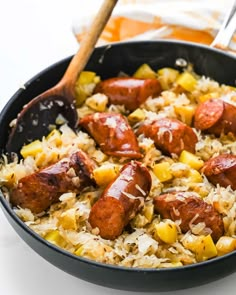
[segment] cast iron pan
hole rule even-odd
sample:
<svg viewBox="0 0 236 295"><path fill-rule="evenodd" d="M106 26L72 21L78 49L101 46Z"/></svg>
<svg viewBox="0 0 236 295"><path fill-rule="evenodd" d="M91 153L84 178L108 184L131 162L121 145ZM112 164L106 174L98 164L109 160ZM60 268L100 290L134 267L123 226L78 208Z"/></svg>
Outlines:
<svg viewBox="0 0 236 295"><path fill-rule="evenodd" d="M37 253L56 266L65 271L75 276L93 283L113 288L137 291L167 291L188 288L208 283L228 275L236 271L236 252L204 262L193 265L176 268L162 269L147 269L129 268L107 265L95 262L84 258L78 257L56 247L43 239L26 226L15 214L6 200L0 194L0 199L3 210L10 223L16 231L28 245L32 247ZM188 62L194 64L194 69L198 74L208 76L220 82L235 86L236 74L236 58L219 50L207 47L189 43L170 41L149 41L145 42L136 42L122 43L96 48L87 66L87 70L93 70L104 79L110 77L116 76L121 70L131 75L142 63L148 63L152 68L156 69L164 67L175 67L175 61L179 58L183 58ZM9 123L29 100L45 90L56 84L63 74L70 60L70 57L51 66L27 82L25 90L21 89L17 91L7 104L0 115L0 149L4 152L9 130Z"/></svg>

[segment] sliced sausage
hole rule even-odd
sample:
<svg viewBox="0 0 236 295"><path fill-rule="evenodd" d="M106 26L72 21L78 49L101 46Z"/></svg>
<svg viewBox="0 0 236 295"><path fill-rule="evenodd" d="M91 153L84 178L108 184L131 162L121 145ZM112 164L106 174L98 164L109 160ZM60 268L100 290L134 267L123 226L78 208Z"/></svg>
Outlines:
<svg viewBox="0 0 236 295"><path fill-rule="evenodd" d="M164 152L162 153L171 154L175 154L179 155L184 149L192 153L196 152L195 151L195 146L198 140L196 135L192 129L192 128L188 126L180 121L175 119L165 118L160 119L149 122L147 121L142 124L137 131L137 135L144 134L144 136L150 138L154 141L156 146Z"/></svg>
<svg viewBox="0 0 236 295"><path fill-rule="evenodd" d="M234 155L227 154L223 154L212 158L206 162L205 163L202 169L202 171L208 179L209 181L215 185L219 184L219 185L224 187L231 186L232 190L236 190L236 156Z"/></svg>
<svg viewBox="0 0 236 295"><path fill-rule="evenodd" d="M165 194L158 196L154 198L154 205L155 211L159 213L163 218L170 219L174 221L181 220L180 227L183 233L184 233L190 230L191 224L197 224L201 222L204 222L207 228L211 229L212 232L211 235L214 241L216 241L223 235L224 231L223 219L220 214L216 211L212 205L208 204L201 199L195 196L185 196L185 194L181 192L177 192L175 193Z"/></svg>
<svg viewBox="0 0 236 295"><path fill-rule="evenodd" d="M95 184L91 177L93 171L95 167L93 163L83 151L77 151L69 158L65 158L52 165L33 174L27 176L21 179L20 180L17 186L11 193L11 202L14 206L18 206L29 209L34 213L39 213L47 209L52 203L57 202L61 194L68 192L79 192L86 187Z"/></svg>
<svg viewBox="0 0 236 295"><path fill-rule="evenodd" d="M140 209L143 205L143 200L149 193L151 186L151 177L148 170L140 163L136 161L132 161L124 166L116 179L109 184L98 201L92 207L89 217L89 222L93 228L98 227L101 238L113 240L121 234L124 228Z"/></svg>
<svg viewBox="0 0 236 295"><path fill-rule="evenodd" d="M159 81L156 79L140 79L128 77L122 77L118 78L111 78L103 81L99 83L95 89L95 93L102 93L106 95L109 99L110 104L120 105L124 105L127 109L132 111L138 108L142 104L150 97L154 97L160 94L161 88Z"/></svg>
<svg viewBox="0 0 236 295"><path fill-rule="evenodd" d="M211 99L199 105L195 113L194 120L194 124L195 128L211 133L219 137L222 133L228 134L227 133L231 132L236 136L236 107L220 99Z"/></svg>
<svg viewBox="0 0 236 295"><path fill-rule="evenodd" d="M142 157L142 155L139 150L137 139L132 129L128 123L127 119L120 114L110 113L97 113L88 115L83 118L79 121L79 125L87 131L94 139L104 153L108 155L119 157L125 157L134 159L138 159Z"/></svg>

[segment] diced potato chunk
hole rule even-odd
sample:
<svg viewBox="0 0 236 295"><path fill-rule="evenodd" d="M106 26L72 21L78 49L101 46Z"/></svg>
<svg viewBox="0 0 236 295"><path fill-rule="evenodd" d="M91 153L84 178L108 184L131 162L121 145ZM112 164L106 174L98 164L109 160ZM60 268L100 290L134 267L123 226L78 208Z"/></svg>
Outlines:
<svg viewBox="0 0 236 295"><path fill-rule="evenodd" d="M192 75L188 72L184 72L180 74L176 82L177 82L177 84L181 86L184 90L189 91L193 91L196 85L197 81L194 77L193 75Z"/></svg>
<svg viewBox="0 0 236 295"><path fill-rule="evenodd" d="M156 78L157 75L156 74L151 68L148 64L144 64L142 65L141 65L133 75L133 77L141 79L147 79Z"/></svg>
<svg viewBox="0 0 236 295"><path fill-rule="evenodd" d="M117 175L118 175L120 168L120 166L115 164L110 163L106 163L101 166L97 168L95 168L93 172L93 176L96 182L99 186L104 186L108 184L113 180L114 180Z"/></svg>
<svg viewBox="0 0 236 295"><path fill-rule="evenodd" d="M229 253L235 250L236 250L236 239L231 237L225 236L223 236L217 241L216 246L218 253L219 256Z"/></svg>
<svg viewBox="0 0 236 295"><path fill-rule="evenodd" d="M87 106L88 106L92 109L99 112L104 112L108 103L108 98L107 96L103 94L97 93L92 96L88 98L87 98L86 102L85 102Z"/></svg>
<svg viewBox="0 0 236 295"><path fill-rule="evenodd" d="M144 120L146 116L143 110L139 108L137 109L133 112L130 115L129 113L128 119L130 123L134 124L136 123Z"/></svg>
<svg viewBox="0 0 236 295"><path fill-rule="evenodd" d="M38 153L42 152L43 148L42 143L40 140L36 140L22 147L21 152L20 150L21 155L25 158L28 156L32 156L35 157Z"/></svg>
<svg viewBox="0 0 236 295"><path fill-rule="evenodd" d="M163 162L161 163L155 164L153 168L153 171L155 175L159 180L161 182L163 182L171 180L173 176L171 172L170 166L171 167L169 162Z"/></svg>
<svg viewBox="0 0 236 295"><path fill-rule="evenodd" d="M188 165L192 168L198 170L204 165L204 161L200 159L200 158L193 154L185 150L183 150L180 155L179 160L180 162Z"/></svg>
<svg viewBox="0 0 236 295"><path fill-rule="evenodd" d="M192 122L195 111L195 107L192 105L175 105L174 108L175 112L181 121L186 124L190 126Z"/></svg>
<svg viewBox="0 0 236 295"><path fill-rule="evenodd" d="M167 68L163 68L159 70L158 69L157 75L158 73L158 79L160 83L163 90L166 90L170 88L170 87L176 80L179 75L179 71L176 70L171 68L165 67Z"/></svg>
<svg viewBox="0 0 236 295"><path fill-rule="evenodd" d="M65 245L65 242L63 238L60 234L58 230L54 230L52 231L47 234L46 233L45 239L55 245L62 247Z"/></svg>
<svg viewBox="0 0 236 295"><path fill-rule="evenodd" d="M218 98L219 96L220 95L216 92L212 92L210 93L204 94L200 96L199 97L198 99L200 103L202 103L210 99Z"/></svg>
<svg viewBox="0 0 236 295"><path fill-rule="evenodd" d="M174 243L177 239L177 229L176 224L172 221L167 219L167 220L161 222L157 224L155 224L155 230L158 237L164 242L168 244L170 244Z"/></svg>

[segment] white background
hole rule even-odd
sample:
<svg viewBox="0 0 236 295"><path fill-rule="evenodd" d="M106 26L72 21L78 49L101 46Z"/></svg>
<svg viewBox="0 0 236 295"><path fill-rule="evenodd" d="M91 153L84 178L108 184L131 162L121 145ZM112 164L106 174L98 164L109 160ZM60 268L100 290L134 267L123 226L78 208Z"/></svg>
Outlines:
<svg viewBox="0 0 236 295"><path fill-rule="evenodd" d="M71 31L72 20L79 17L89 11L91 7L99 6L99 0L18 0L0 0L0 98L0 110L14 92L23 84L34 75L49 65L72 54L77 50L78 46ZM54 294L58 295L71 294L94 294L98 295L103 294L127 295L135 293L109 289L94 285L68 275L50 264L33 251L21 240L8 223L0 209L0 295L43 295ZM228 277L213 283L188 290L164 293L168 295L173 294L179 295L220 294L235 294L236 282L236 273Z"/></svg>

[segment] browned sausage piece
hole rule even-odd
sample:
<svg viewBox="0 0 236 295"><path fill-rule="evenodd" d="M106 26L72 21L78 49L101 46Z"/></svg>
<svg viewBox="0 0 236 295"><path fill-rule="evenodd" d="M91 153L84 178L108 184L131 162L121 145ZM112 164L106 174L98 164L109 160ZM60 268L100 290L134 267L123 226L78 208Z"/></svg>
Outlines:
<svg viewBox="0 0 236 295"><path fill-rule="evenodd" d="M195 196L186 196L181 192L177 192L175 193L165 194L158 196L154 198L154 207L156 211L164 218L170 219L174 221L181 220L180 227L183 233L187 232L190 228L191 224L197 224L201 222L204 222L207 228L210 228L212 232L211 235L215 242L223 235L224 231L223 219L220 214L216 211L212 205L208 204L201 199Z"/></svg>
<svg viewBox="0 0 236 295"><path fill-rule="evenodd" d="M138 143L135 135L132 129L128 123L127 119L120 114L110 113L96 113L94 114L88 115L83 118L79 121L79 125L87 131L94 139L104 153L108 155L119 157L125 157L134 159L138 159L142 157L142 154L140 153Z"/></svg>
<svg viewBox="0 0 236 295"><path fill-rule="evenodd" d="M195 128L211 133L219 137L222 133L228 134L227 133L231 132L236 136L236 107L220 99L211 99L199 105L195 113L194 120L194 124Z"/></svg>
<svg viewBox="0 0 236 295"><path fill-rule="evenodd" d="M201 171L205 174L209 181L215 185L219 184L219 185L224 187L231 186L232 190L236 190L236 156L228 154L223 154L212 158L206 162L205 163Z"/></svg>
<svg viewBox="0 0 236 295"><path fill-rule="evenodd" d="M171 154L175 154L179 155L183 150L186 150L193 153L195 152L195 146L198 140L196 135L192 129L192 128L188 126L180 121L175 119L165 118L160 119L150 122L146 121L144 124L140 126L137 132L137 135L144 134L145 137L150 138L154 141L156 146L164 152L162 153Z"/></svg>
<svg viewBox="0 0 236 295"><path fill-rule="evenodd" d="M100 236L105 239L113 240L121 234L124 228L128 223L143 206L143 200L149 193L151 186L151 177L148 170L140 163L136 161L132 161L124 166L116 179L109 184L98 201L93 206L90 213L89 219L90 225L94 228L98 227Z"/></svg>
<svg viewBox="0 0 236 295"><path fill-rule="evenodd" d="M65 158L54 164L33 174L27 176L21 179L20 180L17 187L11 192L11 202L14 206L18 206L29 209L34 213L39 213L47 209L52 203L57 202L61 194L68 192L79 192L86 187L94 184L94 181L90 178L94 169L94 164L83 151L77 151L69 158Z"/></svg>
<svg viewBox="0 0 236 295"><path fill-rule="evenodd" d="M104 93L109 99L110 104L120 105L124 105L127 109L132 111L138 108L142 104L150 97L154 97L160 94L161 88L159 81L156 79L140 79L129 77L121 77L119 78L111 78L103 81L99 83L95 89L95 93Z"/></svg>

